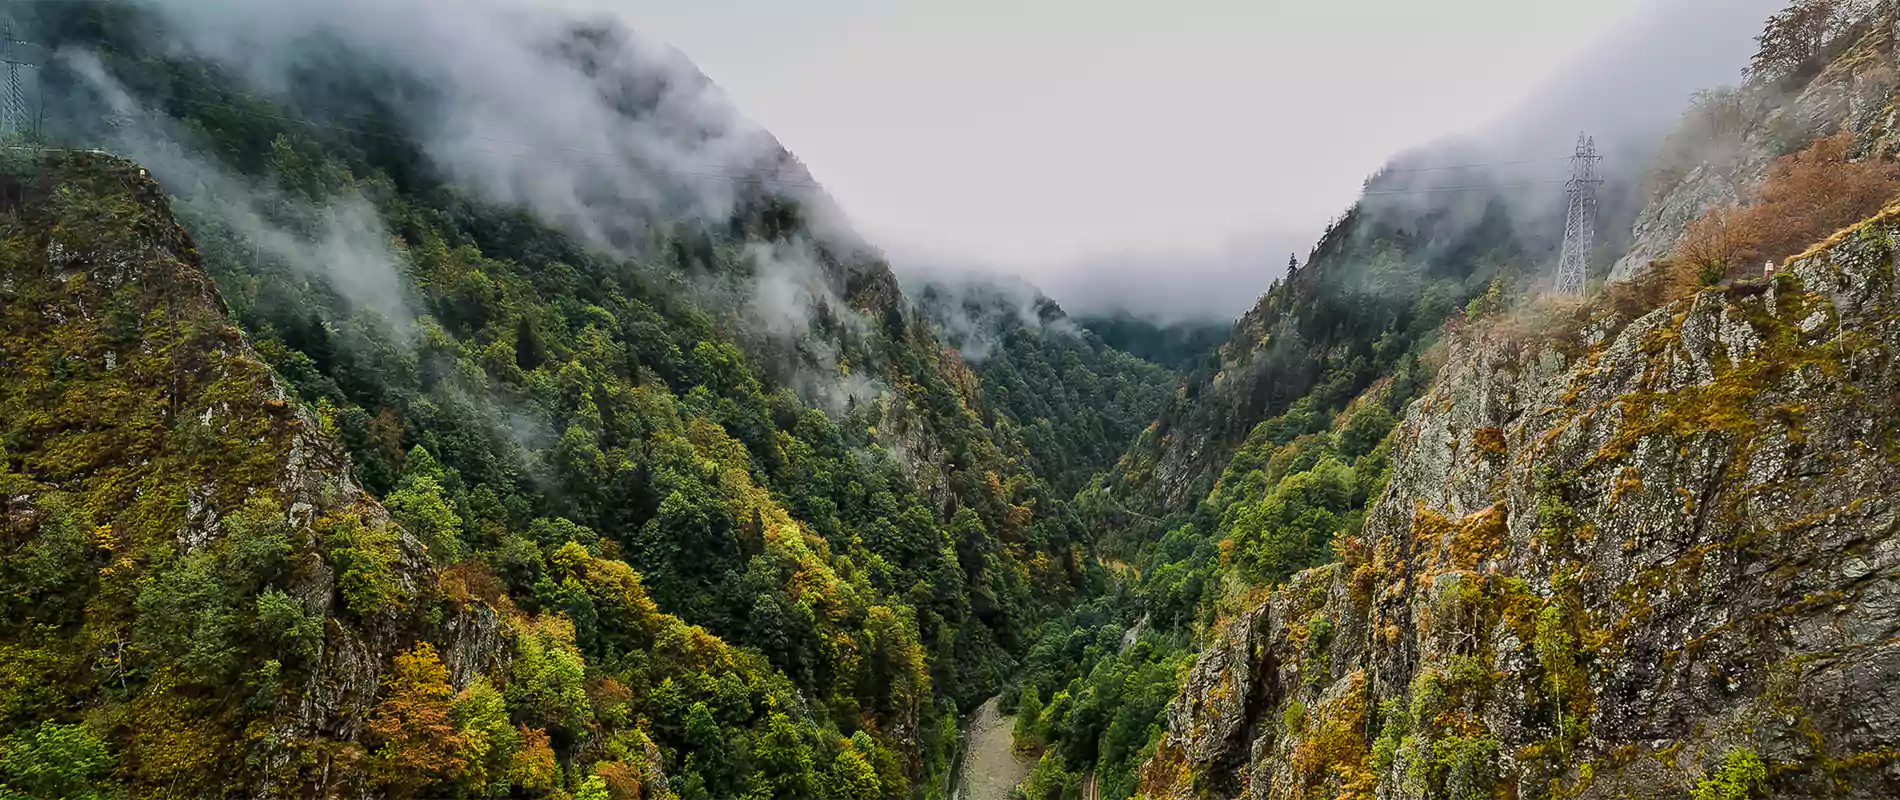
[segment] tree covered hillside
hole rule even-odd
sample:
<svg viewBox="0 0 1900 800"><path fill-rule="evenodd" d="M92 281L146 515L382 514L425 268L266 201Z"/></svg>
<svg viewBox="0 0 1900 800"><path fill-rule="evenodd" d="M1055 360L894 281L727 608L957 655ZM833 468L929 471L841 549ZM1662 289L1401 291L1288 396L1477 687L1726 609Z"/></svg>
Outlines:
<svg viewBox="0 0 1900 800"><path fill-rule="evenodd" d="M199 48L174 17L134 3L49 1L25 7L29 34L61 54L45 71L51 139L135 155L170 202L131 168L76 160L11 166L29 201L7 210L0 475L8 484L0 577L12 605L0 629L0 792L19 796L236 797L342 794L399 797L900 797L940 793L957 711L1002 684L1041 617L1061 606L1083 573L1079 527L1009 429L995 427L977 378L906 304L887 268L830 219L827 202L776 145L751 153L745 171L709 183L653 158L659 147L733 140L732 120L695 117L716 100L706 82L613 28L536 22L516 54L606 123L639 132L650 149L586 168L552 205L545 185L487 185L430 126L463 110L453 84L342 29L310 32L274 71ZM529 151L526 178L572 169L575 155ZM457 25L513 30L473 12Z"/></svg>
<svg viewBox="0 0 1900 800"><path fill-rule="evenodd" d="M973 280L925 285L916 293L919 313L936 325L942 338L961 352L981 381L983 396L999 418L992 423L1021 440L1037 473L1046 476L1062 496L1069 497L1099 472L1112 466L1135 436L1155 418L1177 387L1200 327L1193 323L1163 325L1131 318L1119 321L1114 329L1123 343L1155 354L1167 362L1155 363L1108 344L1101 335L1067 315L1058 304L1025 286L1012 288Z"/></svg>

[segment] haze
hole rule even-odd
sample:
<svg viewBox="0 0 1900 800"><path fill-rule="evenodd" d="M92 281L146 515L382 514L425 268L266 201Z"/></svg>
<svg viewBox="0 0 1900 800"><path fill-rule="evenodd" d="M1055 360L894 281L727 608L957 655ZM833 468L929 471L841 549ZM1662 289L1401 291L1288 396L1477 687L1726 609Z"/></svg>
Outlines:
<svg viewBox="0 0 1900 800"><path fill-rule="evenodd" d="M563 0L573 6L619 14L637 29L677 46L807 164L868 236L887 250L900 273L982 268L1024 276L1072 306L1132 306L1190 314L1229 315L1246 308L1294 251L1304 254L1325 222L1352 202L1362 179L1395 152L1481 126L1510 111L1567 65L1618 42L1607 34L1640 10L1643 0L1568 3L1551 0L1341 0L1325 3L1278 0L1189 0L1170 4L1109 0L875 2L848 0L787 4L749 0ZM1673 4L1713 15L1749 7L1745 25L1756 25L1755 0ZM1695 75L1696 82L1730 81L1741 64L1737 55ZM1559 137L1547 147L1553 157L1566 153L1569 142Z"/></svg>

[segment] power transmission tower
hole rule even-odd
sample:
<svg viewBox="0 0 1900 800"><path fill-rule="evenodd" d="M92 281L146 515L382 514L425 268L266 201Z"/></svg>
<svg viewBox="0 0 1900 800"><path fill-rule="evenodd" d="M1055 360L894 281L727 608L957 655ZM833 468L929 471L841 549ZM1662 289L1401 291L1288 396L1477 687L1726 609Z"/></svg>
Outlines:
<svg viewBox="0 0 1900 800"><path fill-rule="evenodd" d="M1576 151L1571 159L1572 176L1565 186L1568 203L1565 234L1554 289L1557 294L1581 297L1585 291L1587 263L1594 248L1598 211L1597 188L1604 182L1597 178L1597 164L1599 160L1593 138L1580 134Z"/></svg>
<svg viewBox="0 0 1900 800"><path fill-rule="evenodd" d="M32 134L32 111L28 103L21 73L22 68L33 68L39 65L27 59L23 48L32 44L18 38L13 20L9 17L0 18L0 64L5 67L4 85L0 87L0 133L10 133L24 136Z"/></svg>

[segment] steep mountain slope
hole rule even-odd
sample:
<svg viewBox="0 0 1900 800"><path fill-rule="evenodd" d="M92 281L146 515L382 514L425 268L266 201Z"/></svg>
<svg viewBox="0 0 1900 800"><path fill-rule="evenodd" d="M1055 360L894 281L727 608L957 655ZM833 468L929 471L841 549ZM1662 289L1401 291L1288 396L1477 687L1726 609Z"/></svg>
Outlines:
<svg viewBox="0 0 1900 800"><path fill-rule="evenodd" d="M1893 5L1803 3L1775 22L1796 25L1811 6L1843 11L1809 47L1757 69L1748 88L1703 95L1670 145L1635 239L1655 265L1582 308L1536 303L1511 311L1512 282L1479 296L1422 356L1436 377L1377 451L1389 462L1368 492L1362 462L1325 467L1372 402L1415 379L1387 374L1342 413L1303 421L1305 397L1257 427L1228 459L1218 434L1154 456L1156 482L1126 469L1098 489L1127 503L1171 485L1198 499L1196 452L1225 467L1194 515L1175 515L1136 591L1135 613L1160 614L1172 585L1196 597L1208 642L1166 713L1167 729L1141 772L1140 794L1155 797L1623 797L1888 796L1892 791L1890 569L1878 556L1893 525L1882 504L1892 463L1893 223L1890 211L1790 260L1774 281L1722 279L1760 273L1759 261L1735 265L1658 232L1739 198L1768 232L1739 231L1736 242L1827 238L1843 205L1801 193L1888 187L1882 108L1891 104ZM1737 194L1700 193L1697 175L1730 174L1736 151L1706 143L1713 108L1733 111L1716 123L1773 128L1776 145ZM1205 530L1219 536L1218 555L1177 556ZM1273 406L1236 404L1232 392L1213 395L1229 413ZM1063 739L1074 727L1059 717L1048 728ZM1254 325L1261 342L1289 336ZM1085 497L1107 515L1127 508ZM1185 563L1192 581L1161 573ZM1065 753L1066 771L1090 763Z"/></svg>
<svg viewBox="0 0 1900 800"><path fill-rule="evenodd" d="M710 186L640 152L582 169L539 151L533 183L482 184L432 125L466 112L440 75L333 31L298 51L324 68L269 75L193 47L191 33L137 5L82 2L31 5L32 36L64 54L45 71L55 136L139 156L139 167L75 159L12 173L4 283L7 345L0 461L8 487L0 582L10 605L0 646L0 793L197 797L310 796L897 797L940 793L958 712L996 690L1041 617L1067 600L1081 573L1078 525L984 402L977 377L909 306L888 269L839 224L775 143ZM738 139L697 75L642 51L624 30L540 23L521 59L586 117L645 146Z"/></svg>
<svg viewBox="0 0 1900 800"><path fill-rule="evenodd" d="M1900 134L1889 111L1900 80L1894 73L1895 36L1891 9L1884 4L1838 3L1830 6L1839 15L1815 48L1796 63L1768 64L1775 71L1737 89L1720 89L1699 94L1680 129L1667 141L1651 183L1649 203L1635 224L1633 244L1615 266L1610 278L1621 282L1642 276L1656 260L1667 258L1680 243L1691 223L1715 206L1745 202L1756 194L1776 159L1797 151L1814 139L1847 133L1856 140L1856 155L1890 158L1900 151Z"/></svg>
<svg viewBox="0 0 1900 800"><path fill-rule="evenodd" d="M1665 188L1730 155L1696 143L1709 132L1711 99L1750 97L1760 104L1714 122L1774 126L1778 151L1734 214L1763 230L1720 229L1707 239L1792 253L1877 209L1896 187L1884 147L1895 6L1806 0L1778 18L1766 42L1824 13L1774 71L1757 68L1745 90L1704 94L1670 143L1631 149L1665 153L1637 245L1654 248L1657 266L1580 309L1536 300L1562 209L1534 192L1431 191L1445 164L1483 164L1503 155L1443 148L1409 156L1369 182L1367 196L1330 230L1307 265L1270 290L1221 351L1122 460L1077 499L1118 561L1116 593L1049 624L1023 669L1024 742L1048 748L1024 789L1035 800L1054 800L1094 786L1106 797L1726 797L1889 794L1891 733L1884 721L1885 573L1856 563L1891 527L1878 510L1888 452L1890 218L1845 235L1774 285L1738 280L1761 274L1761 265L1653 239L1663 206L1685 227L1721 199ZM1601 230L1592 273L1607 274L1631 236ZM1639 217L1627 177L1602 219L1612 227ZM1836 617L1872 627L1845 645L1815 632ZM1126 733L1154 722L1166 729L1135 759ZM1459 184L1509 183L1507 170ZM1839 503L1873 519L1819 511ZM1181 692L1161 711L1156 689Z"/></svg>
<svg viewBox="0 0 1900 800"><path fill-rule="evenodd" d="M1060 497L1069 497L1097 473L1112 465L1130 440L1159 413L1180 378L1175 371L1119 350L1073 320L1055 302L1028 286L1009 288L974 278L962 281L930 283L915 292L918 312L937 327L940 337L971 363L987 406L998 418L988 422L1020 440L1034 472L1047 478ZM1125 341L1153 345L1157 353L1183 348L1166 340L1182 328L1137 327L1125 324Z"/></svg>
<svg viewBox="0 0 1900 800"><path fill-rule="evenodd" d="M1430 341L1447 318L1487 292L1498 279L1500 291L1517 276L1528 276L1537 253L1547 252L1548 224L1536 219L1514 220L1512 195L1477 193L1453 198L1370 198L1338 221L1314 251L1307 265L1278 283L1236 325L1214 364L1198 370L1177 397L1096 488L1092 505L1120 531L1111 548L1130 554L1167 528L1151 520L1185 521L1178 515L1212 492L1223 468L1252 435L1281 444L1330 428L1332 417L1382 377L1401 375L1404 393L1413 391L1423 377L1415 363L1419 348ZM1371 187L1401 184L1398 177L1388 183L1375 179ZM1521 292L1529 280L1523 277L1512 288Z"/></svg>
<svg viewBox="0 0 1900 800"><path fill-rule="evenodd" d="M1398 432L1389 488L1338 563L1304 574L1222 628L1169 711L1169 732L1144 773L1149 796L1351 797L1748 797L1760 783L1773 796L1889 797L1898 787L1891 765L1900 725L1889 700L1896 668L1893 552L1896 372L1895 223L1882 217L1795 263L1778 280L1703 292L1633 319L1608 307L1587 310L1555 339L1487 325L1459 337L1437 383Z"/></svg>
<svg viewBox="0 0 1900 800"><path fill-rule="evenodd" d="M454 532L397 523L355 483L330 418L301 411L235 327L145 170L105 157L77 155L49 163L25 201L6 215L0 290L5 302L0 478L6 484L4 576L8 590L0 708L10 729L0 789L18 797L112 797L120 784L143 796L274 796L360 792L371 780L412 787L453 773L473 786L554 785L550 732L565 739L599 716L622 721L613 779L664 793L665 780L647 734L626 725L652 697L634 699L614 682L582 684L571 624L518 610L478 566L451 563ZM556 563L577 589L597 593L620 645L656 655L639 670L646 681L739 679L755 700L792 698L791 687L762 663L656 612L630 571L570 546ZM488 676L517 678L510 704L540 726L512 725ZM391 504L429 505L422 475ZM417 679L437 688L416 699L401 695ZM464 688L452 701L445 678Z"/></svg>

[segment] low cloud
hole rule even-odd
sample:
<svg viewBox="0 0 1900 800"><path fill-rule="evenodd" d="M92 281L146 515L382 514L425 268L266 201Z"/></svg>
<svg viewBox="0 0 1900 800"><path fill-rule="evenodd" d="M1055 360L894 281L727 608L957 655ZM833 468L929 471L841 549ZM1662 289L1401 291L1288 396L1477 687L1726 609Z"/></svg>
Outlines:
<svg viewBox="0 0 1900 800"><path fill-rule="evenodd" d="M62 52L58 58L103 99L120 122L108 135L111 147L146 166L180 201L184 215L213 220L250 245L253 258L276 260L305 276L324 279L353 312L371 311L390 323L399 335L409 335L415 317L406 302L409 293L386 229L371 202L352 190L315 202L294 196L280 188L241 177L204 155L193 136L168 118L142 106L104 69L94 54L85 52Z"/></svg>

